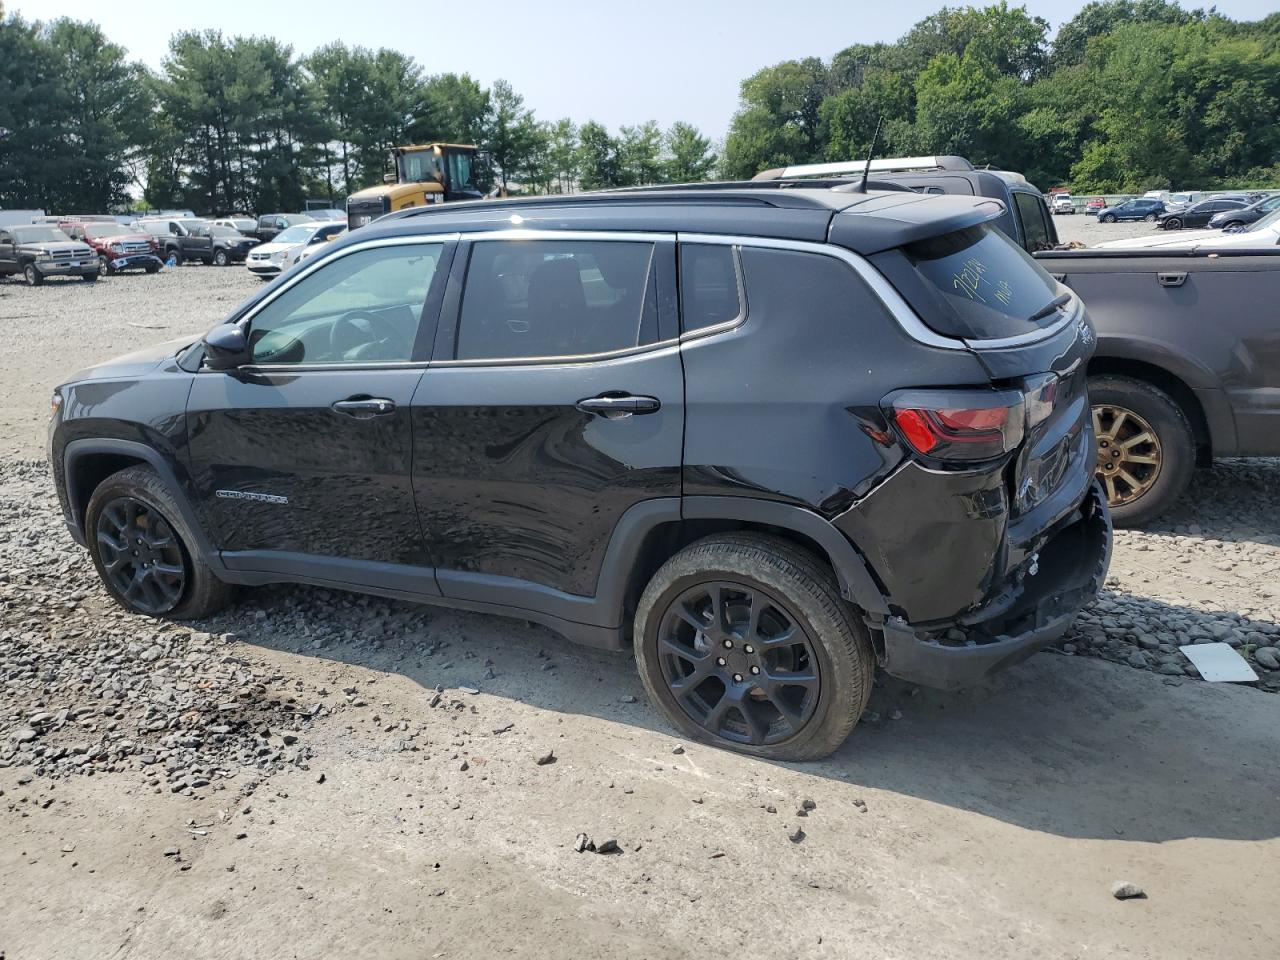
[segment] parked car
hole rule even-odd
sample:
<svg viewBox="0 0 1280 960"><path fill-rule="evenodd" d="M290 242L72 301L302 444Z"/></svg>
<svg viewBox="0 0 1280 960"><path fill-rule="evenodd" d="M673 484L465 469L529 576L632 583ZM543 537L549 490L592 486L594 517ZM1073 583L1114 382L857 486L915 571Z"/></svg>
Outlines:
<svg viewBox="0 0 1280 960"><path fill-rule="evenodd" d="M319 241L307 244L301 248L292 262L296 264L304 261L316 255L324 252L328 249L327 245L345 234L346 229L332 233L327 237L322 237Z"/></svg>
<svg viewBox="0 0 1280 960"><path fill-rule="evenodd" d="M1060 193L1052 196L1051 212L1055 215L1071 215L1075 213L1074 202L1070 194L1064 193Z"/></svg>
<svg viewBox="0 0 1280 960"><path fill-rule="evenodd" d="M77 276L86 281L97 281L99 274L98 259L92 248L83 242L74 241L56 226L40 224L36 225L12 225L0 229L0 276L21 274L29 285L39 286L50 276Z"/></svg>
<svg viewBox="0 0 1280 960"><path fill-rule="evenodd" d="M1254 249L1203 245L1195 250L1170 247L1058 251L1036 255L1038 263L1073 289L1087 304L1098 333L1098 346L1087 367L1099 472L1117 526L1138 526L1159 516L1184 492L1196 467L1210 467L1216 457L1280 456L1280 354L1277 350L1275 305L1280 299L1280 264L1275 233L1264 230L1266 243L1258 242Z"/></svg>
<svg viewBox="0 0 1280 960"><path fill-rule="evenodd" d="M1002 211L983 198L836 189L718 188L495 201L481 209L444 205L394 213L336 241L324 256L253 296L207 334L99 365L56 389L50 435L55 484L72 535L87 547L109 594L129 611L178 619L207 617L228 601L233 584L302 582L532 619L594 646L632 652L656 707L687 736L772 759L823 757L842 743L869 700L874 669L944 688L971 683L1053 642L1100 589L1110 560L1111 526L1099 486L1083 375L1096 336L1080 301L991 224Z"/></svg>
<svg viewBox="0 0 1280 960"><path fill-rule="evenodd" d="M1280 194L1263 197L1242 208L1225 210L1215 213L1210 219L1207 226L1212 229L1236 230L1256 222L1266 215L1280 208Z"/></svg>
<svg viewBox="0 0 1280 960"><path fill-rule="evenodd" d="M297 262L302 250L310 245L323 243L346 230L346 221L326 221L298 224L278 234L273 241L256 247L250 253L246 262L249 271L263 279L270 279Z"/></svg>
<svg viewBox="0 0 1280 960"><path fill-rule="evenodd" d="M1166 211L1157 218L1157 222L1160 227L1167 230L1176 230L1184 228L1201 228L1207 226L1214 215L1229 211L1242 210L1248 206L1244 199L1222 198L1213 198L1199 201L1189 206Z"/></svg>
<svg viewBox="0 0 1280 960"><path fill-rule="evenodd" d="M256 235L260 242L265 243L270 242L281 232L299 224L314 222L316 219L306 214L267 214L259 217L257 224Z"/></svg>
<svg viewBox="0 0 1280 960"><path fill-rule="evenodd" d="M153 274L161 268L162 262L157 253L157 247L149 235L131 227L111 221L82 221L63 225L62 229L71 239L85 243L92 248L98 260L98 270L100 277L133 269L141 269Z"/></svg>
<svg viewBox="0 0 1280 960"><path fill-rule="evenodd" d="M1106 205L1104 197L1094 197L1086 202L1084 209L1085 215L1097 215Z"/></svg>
<svg viewBox="0 0 1280 960"><path fill-rule="evenodd" d="M1165 209L1165 205L1162 200L1154 198L1138 198L1126 201L1111 207L1105 207L1099 210L1097 215L1099 222L1108 222L1143 220L1154 223Z"/></svg>
<svg viewBox="0 0 1280 960"><path fill-rule="evenodd" d="M1273 211L1254 223L1231 232L1209 229L1171 234L1154 234L1144 237L1098 243L1094 248L1100 250L1127 250L1153 248L1199 250L1210 251L1222 249L1266 249L1280 245L1280 209Z"/></svg>
<svg viewBox="0 0 1280 960"><path fill-rule="evenodd" d="M225 217L212 220L214 226L230 227L245 236L257 239L258 219L251 217Z"/></svg>
<svg viewBox="0 0 1280 960"><path fill-rule="evenodd" d="M198 227L207 225L207 221L196 218L170 217L156 217L154 218L142 218L134 222L131 226L151 237L160 256L166 262L172 261L176 265L182 265L189 254L194 255L203 249L203 243L194 241L192 232Z"/></svg>

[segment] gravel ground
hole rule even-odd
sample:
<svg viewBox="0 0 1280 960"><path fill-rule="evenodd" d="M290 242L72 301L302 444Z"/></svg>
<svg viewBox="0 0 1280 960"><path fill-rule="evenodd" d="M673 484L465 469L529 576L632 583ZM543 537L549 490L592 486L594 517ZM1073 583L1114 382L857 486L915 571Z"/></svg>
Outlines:
<svg viewBox="0 0 1280 960"><path fill-rule="evenodd" d="M629 660L579 648L533 625L305 588L245 590L239 604L210 622L174 625L125 614L107 599L86 556L62 529L41 450L46 391L81 365L212 323L259 283L240 268L185 267L160 274L30 288L0 283L0 309L18 342L0 362L6 406L0 421L0 937L0 957L328 955L376 946L379 957L486 955L688 956L737 949L787 956L941 956L1274 956L1280 859L1278 736L1280 676L1280 461L1224 462L1199 474L1189 494L1159 525L1119 534L1107 592L1059 646L971 691L947 695L882 680L867 716L837 756L821 764L777 765L677 743L644 701ZM1176 646L1217 639L1233 644L1263 677L1253 688L1202 683ZM1136 882L1151 899L1119 904L1110 888ZM760 910L762 889L786 898L778 910Z"/></svg>

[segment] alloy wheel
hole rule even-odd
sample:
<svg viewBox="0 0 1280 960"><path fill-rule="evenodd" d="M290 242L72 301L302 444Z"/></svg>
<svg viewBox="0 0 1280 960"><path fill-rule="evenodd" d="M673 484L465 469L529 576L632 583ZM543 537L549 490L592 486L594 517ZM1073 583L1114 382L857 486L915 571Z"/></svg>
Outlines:
<svg viewBox="0 0 1280 960"><path fill-rule="evenodd" d="M95 533L101 565L105 576L123 599L139 611L154 615L162 614L176 607L182 598L186 582L186 566L181 546L173 529L160 513L144 502L132 497L119 497L105 504L98 516Z"/></svg>
<svg viewBox="0 0 1280 960"><path fill-rule="evenodd" d="M1092 413L1097 449L1096 474L1103 484L1111 507L1132 503L1149 491L1158 478L1163 460L1162 448L1158 436L1147 420L1128 408L1108 404L1093 406Z"/></svg>
<svg viewBox="0 0 1280 960"><path fill-rule="evenodd" d="M763 591L740 583L720 581L697 584L678 595L663 614L658 637L658 658L669 693L685 714L710 734L732 741L754 745L773 744L795 737L814 716L820 693L819 663L812 640L787 606Z"/></svg>
<svg viewBox="0 0 1280 960"><path fill-rule="evenodd" d="M109 262L106 256L99 256L99 266L98 270L99 276L106 276L109 272Z"/></svg>

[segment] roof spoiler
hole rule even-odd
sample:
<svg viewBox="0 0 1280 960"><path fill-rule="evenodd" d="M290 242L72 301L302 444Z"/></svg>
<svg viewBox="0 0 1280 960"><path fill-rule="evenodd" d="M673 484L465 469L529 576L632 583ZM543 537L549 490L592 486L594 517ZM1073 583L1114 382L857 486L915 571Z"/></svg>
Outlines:
<svg viewBox="0 0 1280 960"><path fill-rule="evenodd" d="M897 172L957 171L971 171L975 169L971 162L959 156L921 156L901 158L884 158L871 161L869 171L882 173ZM838 162L807 164L768 169L755 175L752 179L758 181L803 177L823 177L860 174L867 168L866 161L838 161Z"/></svg>

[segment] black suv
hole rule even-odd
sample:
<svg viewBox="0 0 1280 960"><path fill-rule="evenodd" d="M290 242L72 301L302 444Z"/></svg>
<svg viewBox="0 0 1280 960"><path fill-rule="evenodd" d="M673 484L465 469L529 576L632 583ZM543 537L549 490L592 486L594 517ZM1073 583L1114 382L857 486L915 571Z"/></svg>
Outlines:
<svg viewBox="0 0 1280 960"><path fill-rule="evenodd" d="M771 758L821 757L842 743L869 699L873 669L942 688L968 684L1053 642L1099 589L1110 558L1110 516L1092 476L1095 456L1084 372L1096 338L1079 300L990 223L1004 208L981 198L746 185L441 205L393 214L344 238L251 298L200 341L169 344L90 369L57 389L50 443L54 477L72 536L87 545L109 593L132 611L177 618L206 617L228 601L233 585L297 581L544 622L575 640L616 651L630 644L651 699L685 734Z"/></svg>

